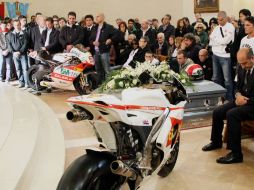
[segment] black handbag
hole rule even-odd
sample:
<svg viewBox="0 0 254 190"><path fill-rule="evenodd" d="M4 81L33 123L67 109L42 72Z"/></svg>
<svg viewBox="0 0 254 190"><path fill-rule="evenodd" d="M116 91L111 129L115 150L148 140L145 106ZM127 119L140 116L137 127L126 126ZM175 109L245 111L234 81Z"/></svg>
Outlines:
<svg viewBox="0 0 254 190"><path fill-rule="evenodd" d="M225 49L226 53L231 53L233 43L232 40L229 42L229 45L228 43ZM224 38L224 36L223 32L222 27L220 27L220 31L223 38Z"/></svg>

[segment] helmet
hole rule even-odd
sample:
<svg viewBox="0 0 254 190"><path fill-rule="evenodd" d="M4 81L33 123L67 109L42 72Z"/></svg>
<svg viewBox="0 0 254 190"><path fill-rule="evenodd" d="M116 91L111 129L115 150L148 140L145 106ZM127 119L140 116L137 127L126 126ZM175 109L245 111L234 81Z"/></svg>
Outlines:
<svg viewBox="0 0 254 190"><path fill-rule="evenodd" d="M185 70L185 71L187 74L191 79L192 80L202 80L204 77L204 73L202 67L198 64L191 64L187 66Z"/></svg>

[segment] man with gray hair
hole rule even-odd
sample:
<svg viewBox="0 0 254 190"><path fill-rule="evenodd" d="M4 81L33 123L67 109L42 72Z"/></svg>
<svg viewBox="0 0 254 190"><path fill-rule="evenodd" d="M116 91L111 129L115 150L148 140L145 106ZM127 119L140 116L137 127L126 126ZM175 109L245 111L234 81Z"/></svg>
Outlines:
<svg viewBox="0 0 254 190"><path fill-rule="evenodd" d="M212 80L218 84L219 84L227 89L226 96L226 100L230 101L233 100L233 83L231 73L232 66L231 65L231 59L230 55L231 51L230 44L232 44L234 40L234 37L235 29L233 25L227 21L227 15L225 11L220 11L217 16L219 25L216 27L214 29L210 36L210 41L209 45L212 47L213 57L213 75Z"/></svg>
<svg viewBox="0 0 254 190"><path fill-rule="evenodd" d="M157 41L154 48L155 49L155 53L158 55L160 55L167 56L168 54L168 44L165 40L165 36L164 33L160 32L162 33L158 33L157 36Z"/></svg>

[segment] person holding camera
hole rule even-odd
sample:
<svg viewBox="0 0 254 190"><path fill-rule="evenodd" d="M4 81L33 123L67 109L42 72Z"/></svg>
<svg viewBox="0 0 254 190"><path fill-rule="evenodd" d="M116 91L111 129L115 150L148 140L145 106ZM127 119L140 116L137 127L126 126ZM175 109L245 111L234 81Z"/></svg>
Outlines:
<svg viewBox="0 0 254 190"><path fill-rule="evenodd" d="M212 47L213 57L213 75L212 79L215 83L219 84L227 89L226 96L226 100L230 101L233 100L233 82L231 74L231 59L230 57L231 47L234 40L234 36L235 30L234 26L230 23L229 23L227 19L227 15L225 11L220 11L217 16L219 25L215 28L214 29L210 35L210 41L209 45Z"/></svg>

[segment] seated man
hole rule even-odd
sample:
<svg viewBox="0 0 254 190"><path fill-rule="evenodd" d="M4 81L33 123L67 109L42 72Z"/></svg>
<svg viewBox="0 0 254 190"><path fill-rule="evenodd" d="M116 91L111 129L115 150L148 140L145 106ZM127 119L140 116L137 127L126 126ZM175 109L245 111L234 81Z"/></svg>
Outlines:
<svg viewBox="0 0 254 190"><path fill-rule="evenodd" d="M191 79L192 80L198 80L203 79L204 74L202 69L200 65L196 64L189 58L187 56L186 52L181 50L182 51L179 51L177 55L177 59L179 66L179 73L181 73L185 72Z"/></svg>
<svg viewBox="0 0 254 190"><path fill-rule="evenodd" d="M253 82L254 78L254 74L253 70L254 66L254 57L252 49L246 48L241 48L237 54L237 60L240 65L237 76L237 86L236 84L237 91L236 96L236 100L223 105L215 109L213 113L212 129L211 134L211 143L206 145L201 149L204 151L209 151L217 149L222 148L222 133L224 124L223 120L226 119L227 120L228 134L227 148L232 151L225 156L218 158L216 163L225 164L238 163L243 162L243 157L241 147L241 122L247 120L254 120L254 84Z"/></svg>
<svg viewBox="0 0 254 190"><path fill-rule="evenodd" d="M152 52L151 51L147 51L145 54L145 62L152 63L150 64L156 65L160 64L159 60L155 58Z"/></svg>
<svg viewBox="0 0 254 190"><path fill-rule="evenodd" d="M199 60L198 64L203 68L204 74L204 79L209 80L211 80L213 72L212 71L212 58L213 57L209 56L209 52L205 49L201 49L199 52Z"/></svg>

